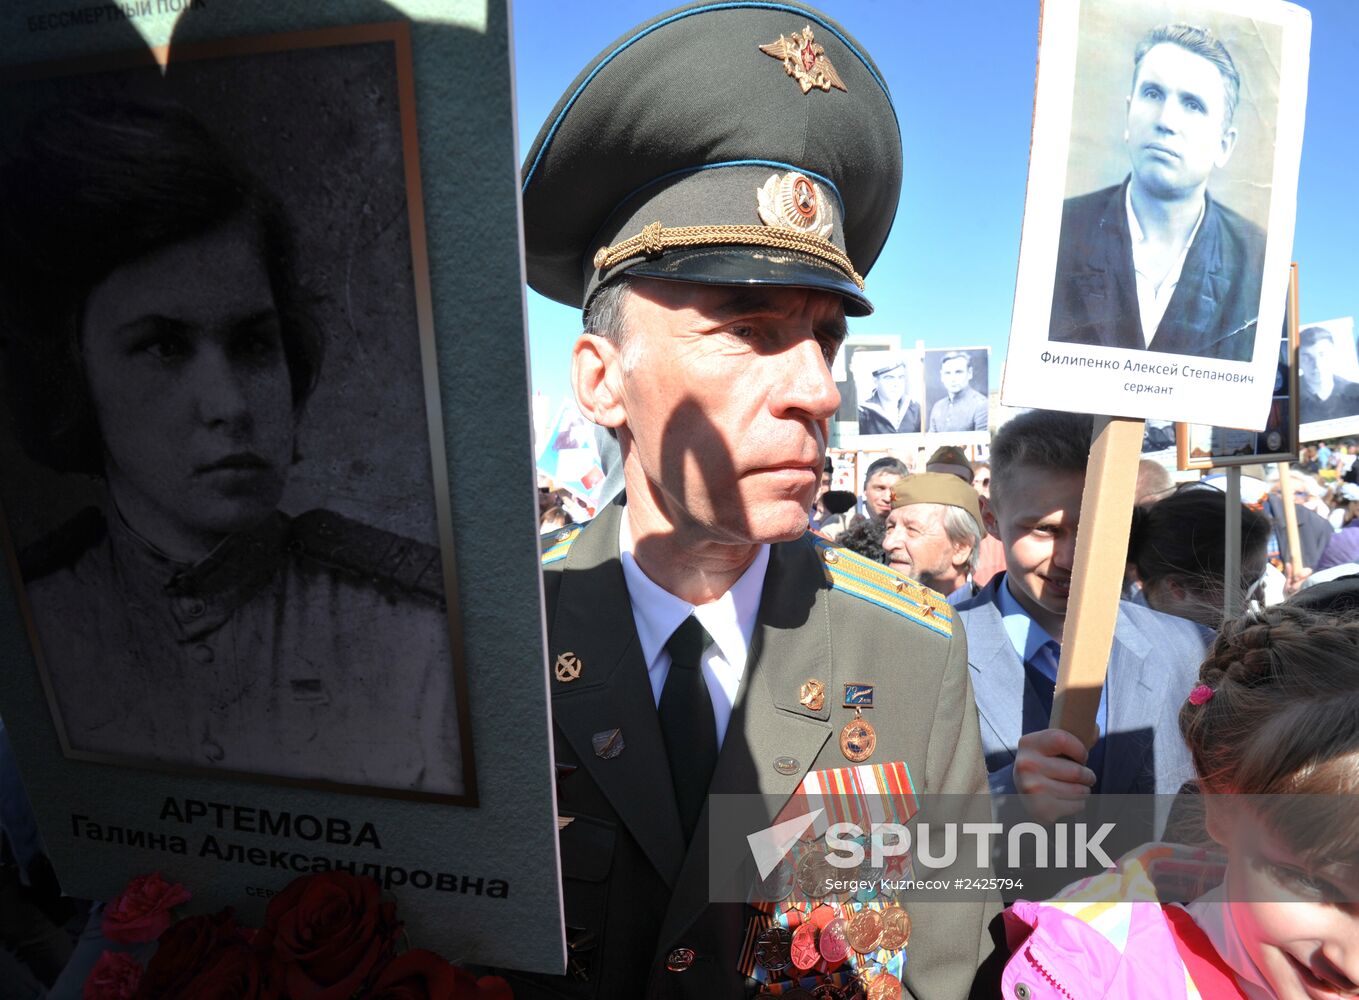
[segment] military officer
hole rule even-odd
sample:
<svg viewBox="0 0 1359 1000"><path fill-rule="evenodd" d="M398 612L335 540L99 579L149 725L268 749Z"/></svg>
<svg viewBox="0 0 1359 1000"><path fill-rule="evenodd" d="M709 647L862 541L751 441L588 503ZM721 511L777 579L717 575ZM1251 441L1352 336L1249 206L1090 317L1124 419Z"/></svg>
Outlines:
<svg viewBox="0 0 1359 1000"><path fill-rule="evenodd" d="M624 470L625 496L589 524L554 536L543 554L559 803L569 966L566 977L514 976L515 997L741 997L755 993L755 977L787 976L751 955L752 909L710 900L708 877L720 833L706 824L716 794L760 792L778 804L823 777L881 764L917 793L986 793L963 634L940 597L806 531L838 396L829 367L846 333L845 316L869 313L863 277L879 254L894 216L901 176L900 136L890 95L864 48L825 15L797 4L721 3L687 6L641 25L604 50L569 86L527 154L522 179L529 283L550 298L584 307L584 330L573 353L573 386L582 413L618 436ZM873 971L874 995L943 999L966 995L989 942L984 929L995 908L982 894L963 901L920 906L902 964Z"/></svg>

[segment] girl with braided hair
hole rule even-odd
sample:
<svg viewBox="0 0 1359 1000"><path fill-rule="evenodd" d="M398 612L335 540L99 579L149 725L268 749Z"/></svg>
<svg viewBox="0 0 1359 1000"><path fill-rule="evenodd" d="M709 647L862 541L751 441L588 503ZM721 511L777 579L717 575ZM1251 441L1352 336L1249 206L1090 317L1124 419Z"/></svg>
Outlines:
<svg viewBox="0 0 1359 1000"><path fill-rule="evenodd" d="M1359 996L1359 682L1359 619L1345 619L1283 604L1227 623L1201 666L1200 682L1180 711L1181 730L1195 762L1212 848L1150 843L1124 857L1113 869L1075 884L1047 903L1020 901L1004 914L1013 953L1003 974L1004 996L1039 1000L1094 997L1172 1000L1327 1000Z"/></svg>

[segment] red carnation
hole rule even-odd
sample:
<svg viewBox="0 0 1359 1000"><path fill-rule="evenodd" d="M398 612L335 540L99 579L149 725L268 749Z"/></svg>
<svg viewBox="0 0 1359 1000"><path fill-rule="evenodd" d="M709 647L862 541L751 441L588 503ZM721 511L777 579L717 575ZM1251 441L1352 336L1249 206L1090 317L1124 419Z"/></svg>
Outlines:
<svg viewBox="0 0 1359 1000"><path fill-rule="evenodd" d="M127 953L104 951L93 967L83 986L82 1000L133 1000L143 971L142 966Z"/></svg>

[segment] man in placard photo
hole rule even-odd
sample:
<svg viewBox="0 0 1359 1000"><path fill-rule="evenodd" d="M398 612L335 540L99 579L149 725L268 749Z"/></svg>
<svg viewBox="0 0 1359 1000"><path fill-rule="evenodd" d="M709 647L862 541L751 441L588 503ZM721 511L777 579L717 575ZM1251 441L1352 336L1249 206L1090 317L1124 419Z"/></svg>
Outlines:
<svg viewBox="0 0 1359 1000"><path fill-rule="evenodd" d="M1123 139L1132 169L1122 183L1065 200L1062 219L1049 334L1050 341L1191 355L1206 359L1250 361L1261 295L1265 233L1258 225L1217 201L1208 191L1210 178L1229 162L1238 141L1237 110L1243 84L1236 64L1222 41L1209 29L1188 24L1162 24L1148 31L1135 48Z"/></svg>
<svg viewBox="0 0 1359 1000"><path fill-rule="evenodd" d="M1302 330L1299 335L1299 413L1302 424L1344 417L1359 416L1359 384L1338 375L1343 354L1334 332L1325 325L1313 325Z"/></svg>
<svg viewBox="0 0 1359 1000"><path fill-rule="evenodd" d="M931 406L927 430L931 432L984 431L988 429L988 401L986 395L973 386L975 375L971 352L959 350L945 353L940 363L938 376L945 395Z"/></svg>
<svg viewBox="0 0 1359 1000"><path fill-rule="evenodd" d="M858 407L858 422L860 435L920 433L921 429L921 407L909 394L909 375L907 362L899 359L890 361L872 370L874 385L872 393Z"/></svg>

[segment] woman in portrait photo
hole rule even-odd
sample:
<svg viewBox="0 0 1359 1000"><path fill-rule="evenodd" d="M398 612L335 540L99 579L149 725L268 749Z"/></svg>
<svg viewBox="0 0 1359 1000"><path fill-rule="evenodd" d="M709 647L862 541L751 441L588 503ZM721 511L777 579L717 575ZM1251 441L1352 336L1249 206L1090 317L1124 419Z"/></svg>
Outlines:
<svg viewBox="0 0 1359 1000"><path fill-rule="evenodd" d="M297 280L290 228L279 203L196 117L174 104L112 102L33 116L19 152L0 168L0 221L6 249L4 366L14 429L29 457L60 474L94 477L99 501L21 552L20 561L40 659L65 745L73 755L454 795L464 789L440 551L320 508L290 516L279 507L296 453L298 426L323 369L324 341ZM34 507L41 502L11 485L6 503Z"/></svg>

